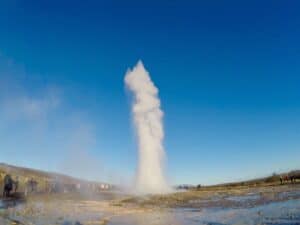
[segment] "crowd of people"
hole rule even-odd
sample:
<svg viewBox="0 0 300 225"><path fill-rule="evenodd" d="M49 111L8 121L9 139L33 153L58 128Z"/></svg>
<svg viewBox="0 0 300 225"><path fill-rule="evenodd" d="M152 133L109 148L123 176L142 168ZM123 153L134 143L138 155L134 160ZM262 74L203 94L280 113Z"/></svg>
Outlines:
<svg viewBox="0 0 300 225"><path fill-rule="evenodd" d="M39 179L39 183L35 178L28 178L16 176L12 177L8 172L7 174L0 176L0 184L2 180L3 188L3 197L9 197L18 192L26 196L30 194L37 193L60 193L79 192L83 192L87 191L92 193L96 193L111 189L113 186L106 184L93 183L79 182L65 182L55 178L50 179Z"/></svg>
<svg viewBox="0 0 300 225"><path fill-rule="evenodd" d="M17 193L17 192L19 188L19 177L17 176L13 179L11 175L10 174L6 174L3 179L3 197L10 197L12 193ZM38 182L31 178L32 179L28 179L25 183L25 190L24 192L26 196L28 193L32 193L36 191L37 190Z"/></svg>

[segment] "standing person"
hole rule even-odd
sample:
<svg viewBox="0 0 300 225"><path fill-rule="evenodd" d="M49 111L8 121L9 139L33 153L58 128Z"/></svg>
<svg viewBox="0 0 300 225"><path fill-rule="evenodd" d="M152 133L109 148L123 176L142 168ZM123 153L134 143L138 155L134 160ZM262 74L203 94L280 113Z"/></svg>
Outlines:
<svg viewBox="0 0 300 225"><path fill-rule="evenodd" d="M28 191L29 188L29 178L26 177L25 180L25 192L24 193L26 197L28 194L29 189Z"/></svg>
<svg viewBox="0 0 300 225"><path fill-rule="evenodd" d="M35 180L32 178L31 177L30 184L30 191L32 194L35 190Z"/></svg>
<svg viewBox="0 0 300 225"><path fill-rule="evenodd" d="M3 182L3 194L2 195L4 199L6 193L5 188L5 178L4 180L5 176L4 174L3 180L2 184ZM1 175L1 179L2 181L2 177Z"/></svg>
<svg viewBox="0 0 300 225"><path fill-rule="evenodd" d="M2 179L2 177L3 177L1 173L0 174L0 186L2 189L4 193L4 183ZM4 195L3 196L4 198Z"/></svg>
<svg viewBox="0 0 300 225"><path fill-rule="evenodd" d="M16 194L19 184L19 178L17 175L16 178L14 182L14 191Z"/></svg>
<svg viewBox="0 0 300 225"><path fill-rule="evenodd" d="M10 193L13 188L13 181L10 175L8 174L6 174L4 178L4 186L3 193L3 197L9 197Z"/></svg>

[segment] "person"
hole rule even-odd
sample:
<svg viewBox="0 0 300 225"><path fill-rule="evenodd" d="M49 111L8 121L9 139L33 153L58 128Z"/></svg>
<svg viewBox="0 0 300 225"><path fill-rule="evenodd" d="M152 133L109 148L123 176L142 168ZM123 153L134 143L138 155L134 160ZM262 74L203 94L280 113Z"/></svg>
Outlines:
<svg viewBox="0 0 300 225"><path fill-rule="evenodd" d="M16 178L14 182L14 191L16 194L19 184L19 178L17 175Z"/></svg>
<svg viewBox="0 0 300 225"><path fill-rule="evenodd" d="M6 174L4 178L4 186L3 193L3 197L9 197L10 193L13 188L13 181L10 175L8 174Z"/></svg>
<svg viewBox="0 0 300 225"><path fill-rule="evenodd" d="M26 177L25 180L25 188L24 195L27 196L29 192L29 178Z"/></svg>
<svg viewBox="0 0 300 225"><path fill-rule="evenodd" d="M33 179L35 178L31 178L31 179L27 181L26 185L28 189L27 192L29 193L33 193L37 191L38 182L35 180Z"/></svg>

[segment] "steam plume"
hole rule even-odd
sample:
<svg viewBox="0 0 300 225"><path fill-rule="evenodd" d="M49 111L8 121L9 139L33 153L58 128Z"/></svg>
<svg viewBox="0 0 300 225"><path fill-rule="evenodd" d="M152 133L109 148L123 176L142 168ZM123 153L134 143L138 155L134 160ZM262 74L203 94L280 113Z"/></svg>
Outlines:
<svg viewBox="0 0 300 225"><path fill-rule="evenodd" d="M133 92L134 98L132 109L134 119L134 123L138 139L139 157L138 166L136 176L136 188L139 193L159 193L166 192L170 189L165 179L164 170L164 160L165 154L162 142L164 137L163 125L162 121L163 113L160 107L160 100L158 97L158 90L152 82L148 72L144 68L143 64L140 60L135 67L127 72L125 76L125 83L129 89Z"/></svg>

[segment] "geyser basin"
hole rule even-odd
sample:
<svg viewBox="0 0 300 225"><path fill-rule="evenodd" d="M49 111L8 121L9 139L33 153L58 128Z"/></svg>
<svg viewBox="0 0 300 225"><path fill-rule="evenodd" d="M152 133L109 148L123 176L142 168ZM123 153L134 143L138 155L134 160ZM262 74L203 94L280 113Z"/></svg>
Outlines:
<svg viewBox="0 0 300 225"><path fill-rule="evenodd" d="M152 81L148 73L145 69L142 62L140 60L135 67L127 72L125 76L125 84L133 94L132 112L138 141L138 153L139 153L135 187L138 193L164 193L169 191L170 189L166 181L164 171L164 163L165 153L163 145L164 132L162 119L163 117L163 113L160 107L160 100L158 96L158 90Z"/></svg>

